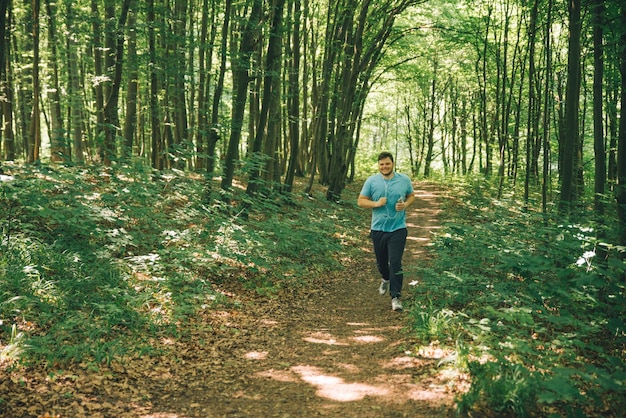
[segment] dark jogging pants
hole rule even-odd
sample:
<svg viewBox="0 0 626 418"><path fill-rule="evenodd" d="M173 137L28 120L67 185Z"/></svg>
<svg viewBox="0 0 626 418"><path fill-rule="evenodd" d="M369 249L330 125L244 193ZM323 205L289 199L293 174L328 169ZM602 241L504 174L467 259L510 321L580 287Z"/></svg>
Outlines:
<svg viewBox="0 0 626 418"><path fill-rule="evenodd" d="M392 232L374 231L370 231L370 237L371 237L376 258L377 268L383 279L390 280L390 296L393 298L400 296L403 283L402 262L403 253L405 248L408 232L406 227Z"/></svg>

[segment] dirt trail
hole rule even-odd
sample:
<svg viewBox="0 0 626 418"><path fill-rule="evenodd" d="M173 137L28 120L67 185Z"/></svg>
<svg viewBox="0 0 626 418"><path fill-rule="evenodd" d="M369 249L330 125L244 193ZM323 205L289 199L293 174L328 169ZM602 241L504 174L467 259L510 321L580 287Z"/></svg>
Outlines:
<svg viewBox="0 0 626 418"><path fill-rule="evenodd" d="M192 390L184 389L179 395L191 400L185 413L166 400L154 400L153 410L163 411L145 417L178 417L181 412L190 416L267 417L445 417L453 415L453 391L436 367L438 359L409 356L405 351L412 347L406 331L407 322L406 313L391 312L389 295L380 296L377 291L379 280L366 230L357 230L363 239L363 258L351 262L354 268L350 271L318 280L313 292L310 287L282 300L280 305L268 304L267 311L259 314L252 329L242 330L241 346L232 347L221 355L226 357L223 369L206 372L204 383ZM416 188L416 201L408 215L410 235L404 261L405 269L426 258L425 249L433 230L437 228L438 207L434 187L419 183ZM220 321L234 327L241 323L234 312L224 313ZM404 292L408 295L410 278L405 279Z"/></svg>
<svg viewBox="0 0 626 418"><path fill-rule="evenodd" d="M379 280L366 229L355 229L363 241L363 258L348 261L352 269L332 276L318 278L313 285L282 296L278 301L234 293L233 298L240 298L241 306L216 311L212 308L197 317L196 330L191 338L159 342L171 349L168 357L128 359L123 365L54 380L25 382L30 388L31 404L18 409L5 402L5 416L107 417L177 418L190 417L453 417L455 388L453 380L442 375L437 365L439 359L406 354L414 346L407 331L407 314L391 311L389 295L380 296L377 291ZM431 232L437 228L438 208L434 186L420 183L416 185L416 202L408 212L409 240L404 260L405 269L424 261ZM413 277L406 277L403 294L408 295ZM24 387L24 382L16 382L15 388ZM21 410L25 415L10 415Z"/></svg>

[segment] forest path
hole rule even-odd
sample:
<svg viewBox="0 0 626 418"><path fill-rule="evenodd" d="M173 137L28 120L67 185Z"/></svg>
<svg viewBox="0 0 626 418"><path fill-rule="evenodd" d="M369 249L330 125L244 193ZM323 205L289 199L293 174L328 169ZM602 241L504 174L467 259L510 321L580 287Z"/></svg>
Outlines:
<svg viewBox="0 0 626 418"><path fill-rule="evenodd" d="M392 312L389 295L380 296L377 290L379 279L366 227L354 226L362 245L362 257L357 260L346 260L347 270L313 280L311 284L286 291L277 298L262 297L253 292L236 288L242 284L236 280L225 283L220 291L236 302L200 312L190 323L183 325L186 331L178 338L165 338L152 344L166 348L167 354L128 358L96 370L85 364L81 370L65 371L53 376L43 374L8 383L15 398L0 403L0 416L43 417L130 417L153 418L212 417L447 417L454 416L455 378L449 376L437 365L443 354L435 350L417 356L406 351L415 348L414 340L407 331L410 313ZM415 204L408 210L409 238L404 257L404 268L410 272L411 267L427 261L426 248L432 233L438 226L437 186L417 182ZM405 277L403 293L420 292L419 283L414 288L410 283L418 278L409 273ZM369 225L369 211L363 211L363 225Z"/></svg>
<svg viewBox="0 0 626 418"><path fill-rule="evenodd" d="M408 322L407 313L392 312L389 295L379 296L378 289L379 279L367 229L355 228L363 242L363 258L356 260L349 260L349 270L315 280L314 284L281 297L278 302L260 302L250 311L213 312L211 320L218 334L233 334L230 341L215 339L212 366L198 370L199 381L165 397L153 398L152 412L144 417L216 416L238 417L446 417L454 415L454 386L452 381L439 373L437 353L431 358L409 355L405 352L413 347L406 331ZM426 259L426 248L432 233L438 226L437 186L419 183L416 187L416 201L408 213L409 237L403 263L407 270ZM409 273L404 282L404 294L408 296L413 278ZM363 211L363 215L369 224L369 211Z"/></svg>

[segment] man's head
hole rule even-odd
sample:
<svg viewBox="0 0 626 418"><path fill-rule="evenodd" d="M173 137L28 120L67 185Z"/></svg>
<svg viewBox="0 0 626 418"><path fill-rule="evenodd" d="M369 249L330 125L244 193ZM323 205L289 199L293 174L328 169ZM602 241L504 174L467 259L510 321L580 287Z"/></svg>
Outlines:
<svg viewBox="0 0 626 418"><path fill-rule="evenodd" d="M378 160L379 162L384 159L389 158L393 164L394 160L393 156L390 152L384 151L385 152L381 152L378 156Z"/></svg>
<svg viewBox="0 0 626 418"><path fill-rule="evenodd" d="M394 167L393 155L388 152L381 152L378 157L378 165L380 173L385 177L389 176L393 173Z"/></svg>

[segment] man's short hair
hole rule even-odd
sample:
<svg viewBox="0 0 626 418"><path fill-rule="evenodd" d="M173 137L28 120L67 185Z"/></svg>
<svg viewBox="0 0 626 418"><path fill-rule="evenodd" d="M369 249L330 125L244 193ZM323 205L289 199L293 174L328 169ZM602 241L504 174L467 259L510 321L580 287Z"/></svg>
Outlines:
<svg viewBox="0 0 626 418"><path fill-rule="evenodd" d="M389 152L385 151L383 152L381 152L378 156L378 160L376 161L380 161L386 158L390 158L393 163L394 161L393 155Z"/></svg>

